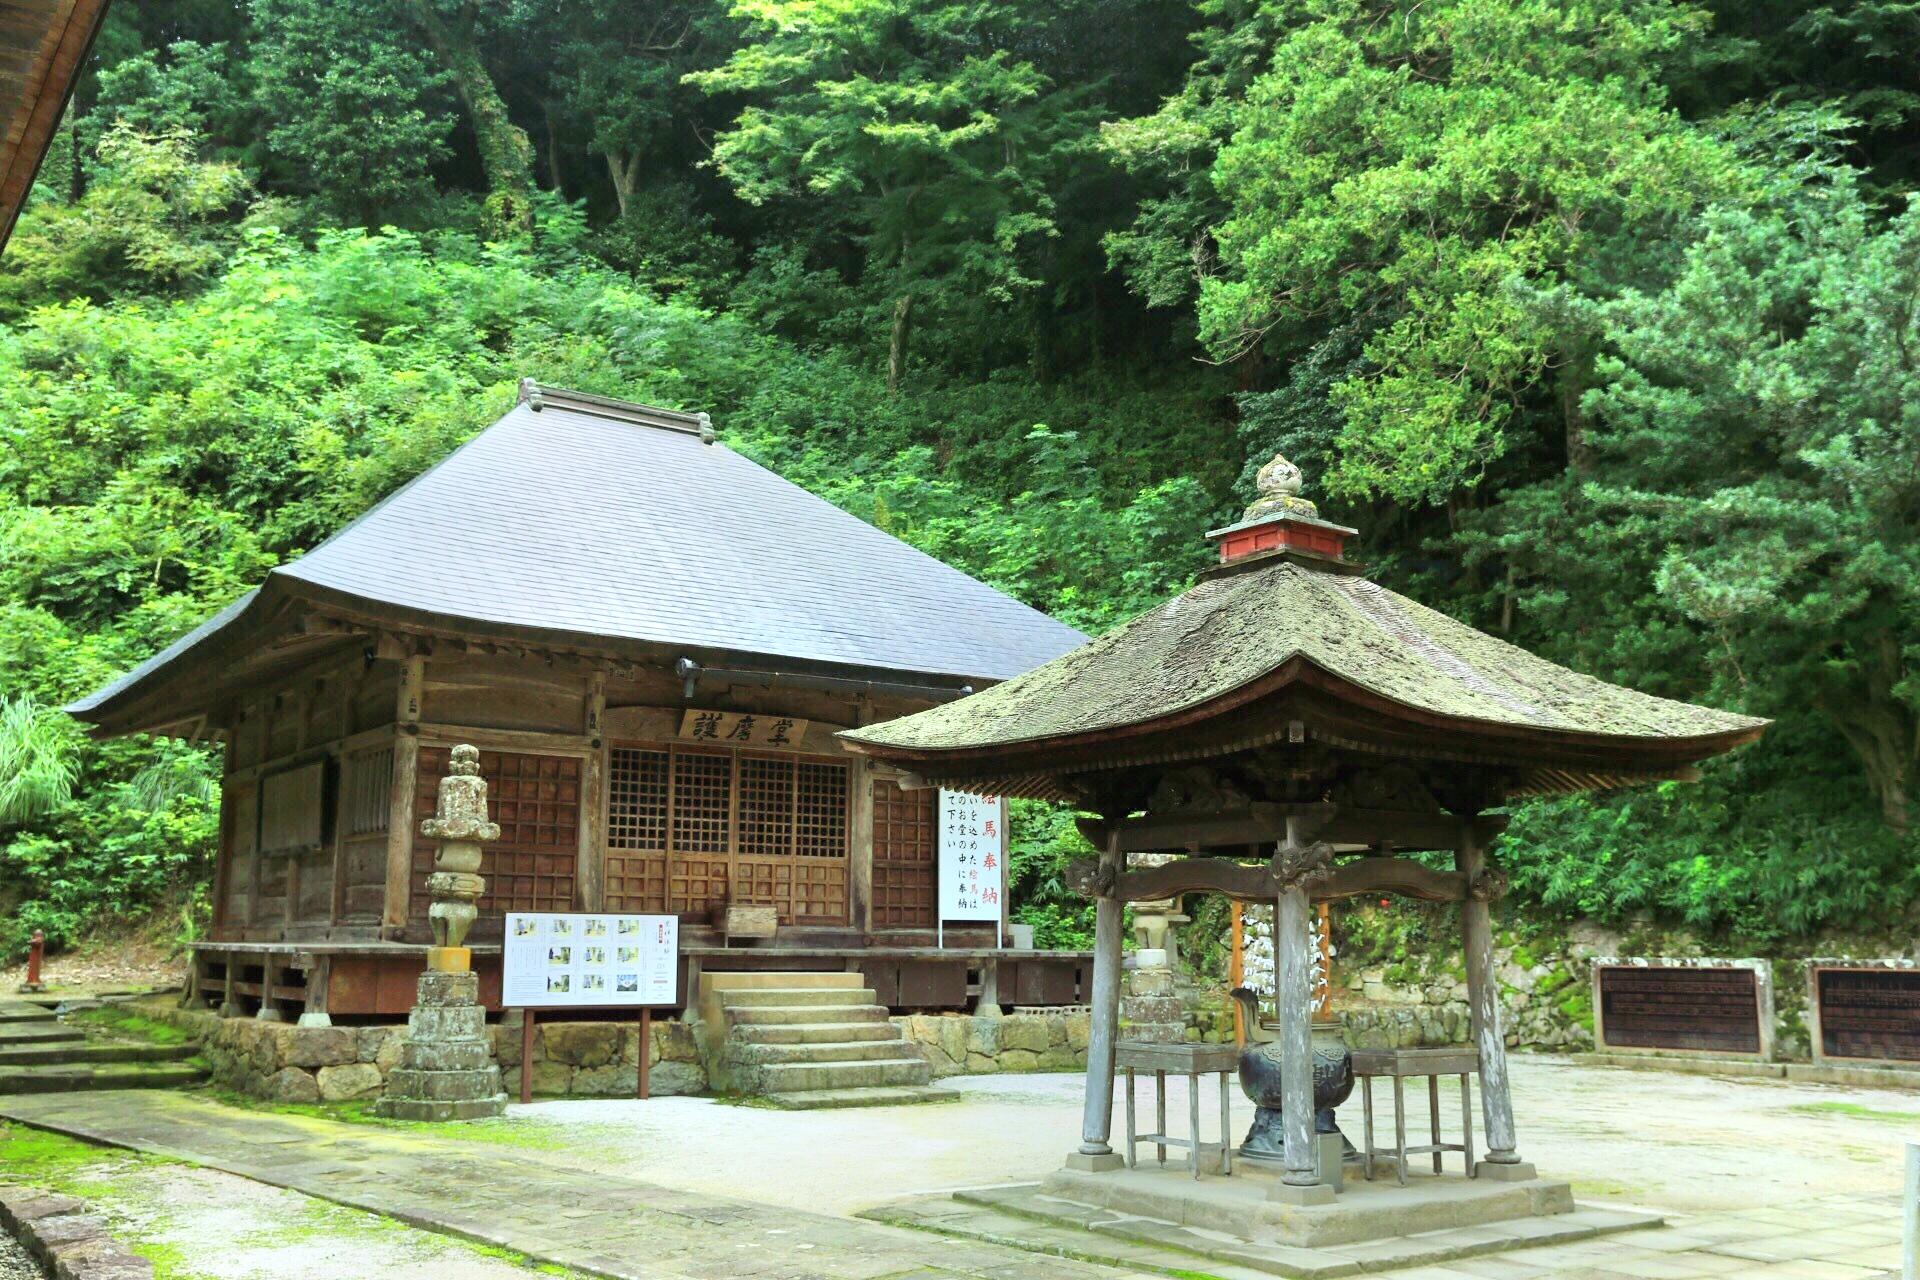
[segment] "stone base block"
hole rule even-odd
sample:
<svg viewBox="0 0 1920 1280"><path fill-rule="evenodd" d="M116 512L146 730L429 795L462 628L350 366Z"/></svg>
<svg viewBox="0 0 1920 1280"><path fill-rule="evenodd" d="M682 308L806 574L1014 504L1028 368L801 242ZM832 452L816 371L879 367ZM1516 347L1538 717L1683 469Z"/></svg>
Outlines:
<svg viewBox="0 0 1920 1280"><path fill-rule="evenodd" d="M485 1040L488 1036L485 1021L485 1010L477 1006L451 1006L447 1007L420 1007L413 1010L408 1019L408 1039L431 1042L443 1042L459 1040Z"/></svg>
<svg viewBox="0 0 1920 1280"><path fill-rule="evenodd" d="M465 1006L478 1007L478 977L474 972L437 972L430 970L420 976L417 987L417 1009Z"/></svg>
<svg viewBox="0 0 1920 1280"><path fill-rule="evenodd" d="M409 1041L402 1048L400 1068L431 1072L480 1071L492 1066L491 1045L487 1040Z"/></svg>
<svg viewBox="0 0 1920 1280"><path fill-rule="evenodd" d="M1337 1194L1335 1186L1324 1182L1307 1185L1290 1184L1283 1181L1274 1181L1267 1190L1267 1200L1277 1203L1303 1206L1330 1205L1336 1202Z"/></svg>
<svg viewBox="0 0 1920 1280"><path fill-rule="evenodd" d="M387 1097L380 1100L374 1108L376 1114L387 1118L416 1121L443 1122L497 1117L505 1114L507 1098L504 1092L491 1097L464 1101L432 1100Z"/></svg>
<svg viewBox="0 0 1920 1280"><path fill-rule="evenodd" d="M1538 1176L1535 1166L1528 1162L1497 1163L1490 1161L1480 1161L1475 1163L1475 1173L1478 1178L1501 1182L1529 1182L1537 1180Z"/></svg>
<svg viewBox="0 0 1920 1280"><path fill-rule="evenodd" d="M478 1070L427 1070L397 1067L387 1077L388 1098L392 1100L465 1101L480 1099L503 1093L498 1066L489 1066Z"/></svg>
<svg viewBox="0 0 1920 1280"><path fill-rule="evenodd" d="M1117 1153L1091 1154L1077 1151L1069 1154L1064 1163L1065 1168L1081 1172L1094 1173L1113 1171L1124 1168L1124 1159Z"/></svg>

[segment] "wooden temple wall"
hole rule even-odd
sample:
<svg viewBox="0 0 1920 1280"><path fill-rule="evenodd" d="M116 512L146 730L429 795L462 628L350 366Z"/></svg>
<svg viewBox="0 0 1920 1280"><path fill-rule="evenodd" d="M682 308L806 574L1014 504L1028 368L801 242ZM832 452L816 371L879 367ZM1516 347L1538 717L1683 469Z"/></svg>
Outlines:
<svg viewBox="0 0 1920 1280"><path fill-rule="evenodd" d="M935 796L906 789L837 742L836 730L919 708L789 688L703 686L685 703L679 680L660 670L623 671L583 661L451 649L413 658L336 658L245 701L229 718L214 940L223 942L424 941L433 845L417 836L419 820L431 814L452 745L477 745L502 839L488 849L489 886L471 941L496 942L508 910L595 910L678 913L693 940L703 938L709 909L722 903L775 905L782 929L775 945L931 942L934 924ZM693 740L680 734L687 707L806 721L796 739L777 748Z"/></svg>

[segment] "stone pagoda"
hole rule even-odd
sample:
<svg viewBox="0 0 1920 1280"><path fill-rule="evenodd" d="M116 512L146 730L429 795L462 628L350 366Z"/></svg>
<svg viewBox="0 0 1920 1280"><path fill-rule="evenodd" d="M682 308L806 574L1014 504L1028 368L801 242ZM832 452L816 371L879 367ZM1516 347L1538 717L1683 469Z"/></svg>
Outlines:
<svg viewBox="0 0 1920 1280"><path fill-rule="evenodd" d="M390 1118L441 1121L504 1115L506 1103L498 1066L494 1062L469 947L463 945L476 916L476 904L486 885L479 873L485 843L499 838L500 828L488 819L487 784L480 774L478 749L470 744L452 748L449 775L440 781L435 816L421 822L420 835L439 842L427 887L432 899L429 916L434 942L427 952L427 967L418 980L416 1004L409 1017L401 1062L389 1075L386 1095L377 1103L376 1113Z"/></svg>

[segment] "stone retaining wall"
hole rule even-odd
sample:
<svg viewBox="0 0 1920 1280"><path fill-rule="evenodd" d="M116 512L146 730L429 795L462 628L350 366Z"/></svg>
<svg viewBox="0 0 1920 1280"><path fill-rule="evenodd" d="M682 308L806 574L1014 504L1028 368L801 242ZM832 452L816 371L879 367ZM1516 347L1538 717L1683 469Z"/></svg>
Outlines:
<svg viewBox="0 0 1920 1280"><path fill-rule="evenodd" d="M962 1074L991 1074L1000 1072L1085 1070L1090 1016L1084 1011L1050 1011L993 1016L942 1014L894 1016L891 1021L927 1056L936 1078Z"/></svg>
<svg viewBox="0 0 1920 1280"><path fill-rule="evenodd" d="M388 1072L399 1064L404 1025L313 1028L241 1018L224 1018L204 1010L187 1010L144 1004L140 1012L184 1029L199 1038L214 1082L237 1091L274 1101L301 1103L364 1100L381 1095ZM584 1097L633 1096L637 1087L638 1027L630 1022L536 1022L531 1070L535 1095ZM698 1093L707 1086L690 1025L662 1020L652 1024L649 1085L653 1095ZM520 1086L521 1016L513 1011L489 1028L507 1094L517 1098Z"/></svg>

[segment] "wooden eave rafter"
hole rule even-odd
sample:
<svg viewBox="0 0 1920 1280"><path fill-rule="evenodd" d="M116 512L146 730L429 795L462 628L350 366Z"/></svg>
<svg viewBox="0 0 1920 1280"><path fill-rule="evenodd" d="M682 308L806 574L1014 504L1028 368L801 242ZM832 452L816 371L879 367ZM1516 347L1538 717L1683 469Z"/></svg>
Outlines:
<svg viewBox="0 0 1920 1280"><path fill-rule="evenodd" d="M0 252L4 247L32 185L108 7L108 0L0 0Z"/></svg>
<svg viewBox="0 0 1920 1280"><path fill-rule="evenodd" d="M1116 728L1008 744L932 751L849 740L848 746L936 783L952 782L1040 798L1065 799L1081 794L1088 774L1219 757L1281 743L1316 743L1381 756L1515 769L1521 781L1513 794L1547 794L1690 776L1692 763L1755 740L1765 726L1688 738L1628 738L1441 715L1384 697L1296 656L1264 676L1218 698L1165 716Z"/></svg>

